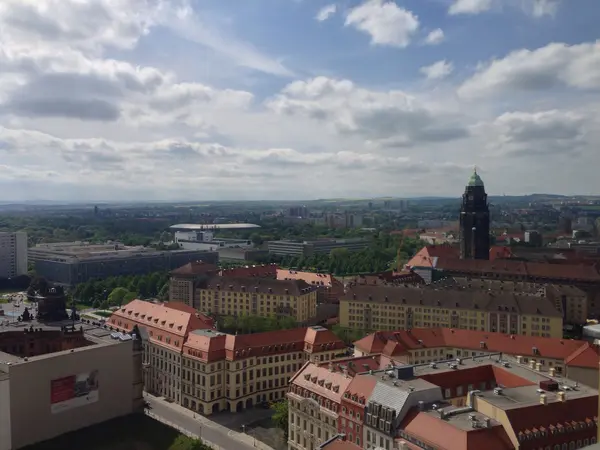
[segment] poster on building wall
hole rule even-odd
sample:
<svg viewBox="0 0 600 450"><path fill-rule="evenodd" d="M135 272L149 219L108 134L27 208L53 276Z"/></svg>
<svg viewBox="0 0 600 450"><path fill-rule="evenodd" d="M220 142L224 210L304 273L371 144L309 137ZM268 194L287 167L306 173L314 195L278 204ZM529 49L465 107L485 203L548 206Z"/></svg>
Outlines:
<svg viewBox="0 0 600 450"><path fill-rule="evenodd" d="M51 381L51 412L55 414L97 402L99 398L98 370L60 378Z"/></svg>

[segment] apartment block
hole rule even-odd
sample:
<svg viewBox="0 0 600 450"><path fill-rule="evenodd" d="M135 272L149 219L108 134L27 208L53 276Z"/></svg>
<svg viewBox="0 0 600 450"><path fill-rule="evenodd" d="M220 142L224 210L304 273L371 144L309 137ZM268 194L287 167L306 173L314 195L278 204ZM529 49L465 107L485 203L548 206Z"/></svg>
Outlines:
<svg viewBox="0 0 600 450"><path fill-rule="evenodd" d="M202 286L197 288L195 294L195 308L206 313L221 315L250 315L266 317L275 316L285 316L294 318L298 323L305 323L316 316L317 298L317 287L308 284L302 280L279 280L267 278L223 276L212 276Z"/></svg>
<svg viewBox="0 0 600 450"><path fill-rule="evenodd" d="M291 381L288 397L290 403L288 448L295 450L333 449L402 450L469 450L473 449L500 450L549 450L578 449L596 442L598 401L597 390L556 374L544 373L517 360L495 352L484 357L468 357L414 365L387 365L379 370L367 370L352 377L346 370L307 364ZM337 419L337 433L331 437L331 418Z"/></svg>
<svg viewBox="0 0 600 450"><path fill-rule="evenodd" d="M540 337L561 337L563 324L562 314L549 299L541 295L499 291L475 291L429 287L399 286L379 286L355 285L349 287L340 301L340 325L347 328L370 331L379 330L408 329L422 327L440 327L506 333Z"/></svg>
<svg viewBox="0 0 600 450"><path fill-rule="evenodd" d="M547 297L562 315L564 323L583 325L590 316L591 311L595 309L595 302L594 297L589 295L582 289L576 286L568 284L558 284L538 283L523 281L507 281L482 278L460 277L447 277L432 283L430 287L436 289L453 289L471 291L513 292L519 294L537 295L541 297Z"/></svg>
<svg viewBox="0 0 600 450"><path fill-rule="evenodd" d="M416 328L411 330L379 331L354 342L354 353L356 357L377 356L381 365L392 364L425 364L447 359L482 356L500 352L511 357L541 372L563 375L575 381L598 388L598 366L600 351L598 345L583 341L558 338L548 338L467 330L439 328Z"/></svg>
<svg viewBox="0 0 600 450"><path fill-rule="evenodd" d="M339 303L339 298L344 294L344 287L342 283L332 275L323 273L304 272L300 271L285 269L277 269L276 276L278 280L301 280L312 286L317 286L317 295L319 303Z"/></svg>
<svg viewBox="0 0 600 450"><path fill-rule="evenodd" d="M180 405L205 415L223 411L241 411L263 402L279 400L285 397L289 380L307 361L326 362L344 354L346 345L331 332L321 327L300 328L247 335L230 335L215 331L210 320L189 306L176 302L160 305L136 300L114 312L107 324L111 330L128 331L137 326L146 343L144 350L145 386L148 391L168 398Z"/></svg>
<svg viewBox="0 0 600 450"><path fill-rule="evenodd" d="M28 244L26 232L0 232L0 278L13 278L22 275L26 275L28 271L28 263L27 250Z"/></svg>

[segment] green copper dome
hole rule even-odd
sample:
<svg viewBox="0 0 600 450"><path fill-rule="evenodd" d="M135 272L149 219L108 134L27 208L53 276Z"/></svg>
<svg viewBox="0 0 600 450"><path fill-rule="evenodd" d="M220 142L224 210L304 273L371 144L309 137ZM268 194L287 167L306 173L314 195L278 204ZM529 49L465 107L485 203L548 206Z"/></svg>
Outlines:
<svg viewBox="0 0 600 450"><path fill-rule="evenodd" d="M484 186L484 184L482 180L475 170L474 171L468 183L468 186Z"/></svg>

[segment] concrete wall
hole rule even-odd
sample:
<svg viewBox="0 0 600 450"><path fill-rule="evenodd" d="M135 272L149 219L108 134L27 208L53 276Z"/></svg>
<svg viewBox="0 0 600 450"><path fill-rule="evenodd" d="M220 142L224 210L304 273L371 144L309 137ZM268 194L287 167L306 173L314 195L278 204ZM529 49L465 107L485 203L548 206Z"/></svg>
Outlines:
<svg viewBox="0 0 600 450"><path fill-rule="evenodd" d="M589 368L567 366L566 371L566 376L571 380L576 381L580 383L593 388L594 389L599 389L599 375L598 370Z"/></svg>
<svg viewBox="0 0 600 450"><path fill-rule="evenodd" d="M8 376L5 372L0 372L0 450L11 450L11 431L10 427L11 423L10 416L10 394Z"/></svg>
<svg viewBox="0 0 600 450"><path fill-rule="evenodd" d="M32 358L28 361L11 365L9 369L10 381L10 394L12 449L16 449L100 422L131 413L133 409L132 395L133 375L133 356L132 341L113 344L101 344L80 349ZM51 381L64 377L93 371L98 369L98 401L54 414L51 411Z"/></svg>

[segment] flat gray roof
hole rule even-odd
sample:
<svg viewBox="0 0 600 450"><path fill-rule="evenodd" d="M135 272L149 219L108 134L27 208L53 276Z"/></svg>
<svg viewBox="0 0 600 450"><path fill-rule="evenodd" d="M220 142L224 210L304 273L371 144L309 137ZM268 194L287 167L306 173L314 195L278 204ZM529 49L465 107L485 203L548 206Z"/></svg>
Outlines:
<svg viewBox="0 0 600 450"><path fill-rule="evenodd" d="M247 223L237 223L233 224L178 224L168 227L173 230L188 231L201 231L203 230L208 231L212 230L241 229L246 229L261 228L259 225Z"/></svg>

